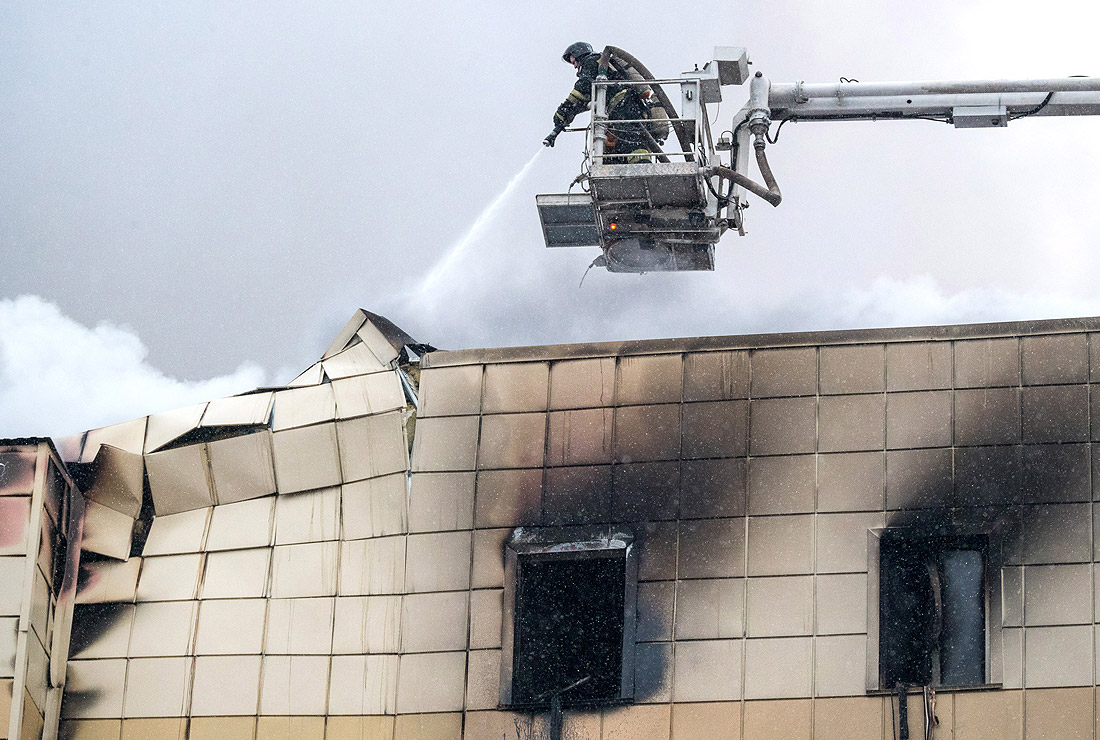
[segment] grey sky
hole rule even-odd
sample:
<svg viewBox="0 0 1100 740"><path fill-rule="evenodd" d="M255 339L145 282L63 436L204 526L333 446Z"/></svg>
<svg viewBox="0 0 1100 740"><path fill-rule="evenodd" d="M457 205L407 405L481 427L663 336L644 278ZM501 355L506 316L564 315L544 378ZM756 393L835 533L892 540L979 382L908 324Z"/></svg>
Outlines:
<svg viewBox="0 0 1100 740"><path fill-rule="evenodd" d="M1098 314L1100 120L1023 120L1002 131L962 131L929 122L788 125L768 154L786 198L778 210L756 201L748 212L748 237L727 236L719 246L716 273L632 276L593 271L577 285L595 250L544 250L533 202L535 192L563 192L580 165L581 138L565 136L544 154L486 232L427 296L415 294L419 283L537 149L574 77L560 51L575 39L627 48L657 74L672 76L708 60L714 45L746 45L756 67L778 81L996 78L1100 74L1094 36L1098 12L1064 0L1036 6L1001 2L715 2L676 6L654 3L450 3L220 2L8 3L0 13L0 299L36 294L82 325L106 321L130 328L148 348L148 364L175 378L199 381L255 361L272 373L305 368L358 306L382 313L418 338L446 348L880 325L1041 317L1067 311ZM716 127L739 109L747 90L726 88Z"/></svg>

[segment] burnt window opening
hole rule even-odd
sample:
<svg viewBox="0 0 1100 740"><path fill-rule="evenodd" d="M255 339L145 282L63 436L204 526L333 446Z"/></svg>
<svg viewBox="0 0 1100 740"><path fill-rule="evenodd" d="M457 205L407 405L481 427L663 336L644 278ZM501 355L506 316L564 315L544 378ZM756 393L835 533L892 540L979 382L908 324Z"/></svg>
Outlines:
<svg viewBox="0 0 1100 740"><path fill-rule="evenodd" d="M506 618L502 667L501 700L505 706L539 709L550 707L555 695L564 707L605 706L629 701L633 696L634 619L637 571L630 535L620 533L576 531L571 528L537 530L529 529L516 530L506 548L506 604L512 613Z"/></svg>
<svg viewBox="0 0 1100 740"><path fill-rule="evenodd" d="M986 682L986 565L988 557L988 539L984 536L921 535L906 531L885 530L881 539L879 555L879 678L881 687L890 689L898 685L962 686L979 685Z"/></svg>

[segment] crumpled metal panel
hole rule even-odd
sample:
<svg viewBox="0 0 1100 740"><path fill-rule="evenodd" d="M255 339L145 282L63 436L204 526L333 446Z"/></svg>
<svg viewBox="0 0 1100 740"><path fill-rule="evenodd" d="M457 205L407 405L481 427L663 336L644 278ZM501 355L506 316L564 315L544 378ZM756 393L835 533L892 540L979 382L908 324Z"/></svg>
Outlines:
<svg viewBox="0 0 1100 740"><path fill-rule="evenodd" d="M143 417L130 421L89 431L85 440L79 461L83 463L93 462L99 453L101 445L105 444L131 454L139 455L143 452L146 431L147 417Z"/></svg>
<svg viewBox="0 0 1100 740"><path fill-rule="evenodd" d="M155 517L150 527L149 533L142 554L148 556L174 554L196 553L201 552L212 508L203 508L171 515Z"/></svg>
<svg viewBox="0 0 1100 740"><path fill-rule="evenodd" d="M406 402L401 383L396 372L380 372L354 378L333 381L331 386L335 394L337 418L344 419L371 414L376 414L405 408Z"/></svg>
<svg viewBox="0 0 1100 740"><path fill-rule="evenodd" d="M337 444L336 425L331 423L287 430L273 434L274 463L277 486L280 493L289 493L337 485L341 482L340 465Z"/></svg>
<svg viewBox="0 0 1100 740"><path fill-rule="evenodd" d="M238 550L210 553L207 557L206 567L201 592L201 598L257 598L266 596L271 549L267 547L249 550Z"/></svg>
<svg viewBox="0 0 1100 740"><path fill-rule="evenodd" d="M205 445L195 444L145 455L146 468L155 511L159 515L173 514L211 506L214 502L207 476L207 466Z"/></svg>
<svg viewBox="0 0 1100 740"><path fill-rule="evenodd" d="M399 347L405 343L412 343L406 335L405 341L394 342L381 331L374 321L368 320L357 330L356 335L378 360L387 367L395 366L399 358Z"/></svg>
<svg viewBox="0 0 1100 740"><path fill-rule="evenodd" d="M96 553L120 560L126 560L130 554L134 522L134 518L91 500L86 505L81 550ZM3 517L2 508L0 504L0 522ZM0 531L0 545L4 537ZM4 527L0 523L0 530Z"/></svg>
<svg viewBox="0 0 1100 740"><path fill-rule="evenodd" d="M340 446L343 481L353 481L408 470L408 448L403 421L400 412L391 413L338 422L336 426Z"/></svg>
<svg viewBox="0 0 1100 740"><path fill-rule="evenodd" d="M275 546L272 561L271 596L276 598L335 596L337 588L337 568L339 552L338 542L325 542Z"/></svg>
<svg viewBox="0 0 1100 740"><path fill-rule="evenodd" d="M87 433L84 432L80 433L52 438L62 460L66 464L79 461L80 455Z"/></svg>
<svg viewBox="0 0 1100 740"><path fill-rule="evenodd" d="M148 419L144 451L148 453L153 452L198 427L203 414L209 404L204 402L199 404L150 415Z"/></svg>
<svg viewBox="0 0 1100 740"><path fill-rule="evenodd" d="M144 558L144 562L136 594L137 601L156 601L189 600L195 599L202 562L202 554L184 554Z"/></svg>
<svg viewBox="0 0 1100 740"><path fill-rule="evenodd" d="M104 660L69 660L64 699L62 706L62 716L66 719L120 718L122 714L127 663L126 659L108 659Z"/></svg>
<svg viewBox="0 0 1100 740"><path fill-rule="evenodd" d="M324 381L324 376L322 364L319 362L315 363L306 370L297 376L286 385L289 387L301 387L320 384Z"/></svg>
<svg viewBox="0 0 1100 740"><path fill-rule="evenodd" d="M80 574L75 603L80 604L115 602L134 602L138 581L138 575L141 568L142 558L131 558L127 561L85 561L80 564ZM5 590L0 588L0 594Z"/></svg>
<svg viewBox="0 0 1100 740"><path fill-rule="evenodd" d="M274 493L276 489L272 434L268 431L257 432L207 443L207 451L216 499L220 505L256 498Z"/></svg>
<svg viewBox="0 0 1100 740"><path fill-rule="evenodd" d="M389 369L387 365L381 362L364 343L360 342L332 356L325 359L321 363L325 374L332 379L337 379L377 372Z"/></svg>
<svg viewBox="0 0 1100 740"><path fill-rule="evenodd" d="M274 397L272 424L272 430L276 431L313 424L334 419L336 411L335 398L330 384L318 385L275 392Z"/></svg>
<svg viewBox="0 0 1100 740"><path fill-rule="evenodd" d="M275 515L275 544L279 545L336 540L339 536L339 523L340 489L336 487L305 493L278 495Z"/></svg>
<svg viewBox="0 0 1100 740"><path fill-rule="evenodd" d="M105 443L98 446L94 462L93 482L85 493L85 498L116 510L136 519L140 510L143 494L143 478L144 470L141 452L132 453Z"/></svg>
<svg viewBox="0 0 1100 740"><path fill-rule="evenodd" d="M206 543L204 548L207 552L265 547L271 545L275 496L260 498L214 507Z"/></svg>
<svg viewBox="0 0 1100 740"><path fill-rule="evenodd" d="M223 398L209 402L207 409L200 423L200 427L255 425L265 425L269 422L273 392L260 392Z"/></svg>
<svg viewBox="0 0 1100 740"><path fill-rule="evenodd" d="M312 654L326 656L332 653L334 598L317 598L271 599L268 602L267 625L265 633L264 650L265 654Z"/></svg>
<svg viewBox="0 0 1100 740"><path fill-rule="evenodd" d="M37 454L33 448L0 447L0 496L16 495L14 496L31 495L33 487Z"/></svg>
<svg viewBox="0 0 1100 740"><path fill-rule="evenodd" d="M391 475L359 481L342 486L342 538L347 540L407 533L407 490L405 473Z"/></svg>
<svg viewBox="0 0 1100 740"><path fill-rule="evenodd" d="M31 498L22 496L18 497L0 497L0 555L25 555L27 551L30 521Z"/></svg>

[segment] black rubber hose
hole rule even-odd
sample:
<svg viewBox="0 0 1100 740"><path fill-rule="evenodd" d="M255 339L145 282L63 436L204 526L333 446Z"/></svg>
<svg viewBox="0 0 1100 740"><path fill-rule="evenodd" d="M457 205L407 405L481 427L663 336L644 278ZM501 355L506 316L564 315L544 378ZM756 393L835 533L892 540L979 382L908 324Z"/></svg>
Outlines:
<svg viewBox="0 0 1100 740"><path fill-rule="evenodd" d="M687 155L687 161L694 161L691 151L692 147L685 128L672 105L671 101L660 85L653 85L652 88L666 112L680 143L682 152ZM610 46L605 47L600 57L599 66L600 73L606 74L609 67L610 57L613 55L621 59L636 70L644 79L652 81L656 78L643 64L632 55L617 47Z"/></svg>
<svg viewBox="0 0 1100 740"><path fill-rule="evenodd" d="M766 183L766 187L759 184L730 168L719 166L708 169L711 173L741 186L774 206L778 206L782 199L782 195L777 184L762 147L756 147L756 155L757 163Z"/></svg>

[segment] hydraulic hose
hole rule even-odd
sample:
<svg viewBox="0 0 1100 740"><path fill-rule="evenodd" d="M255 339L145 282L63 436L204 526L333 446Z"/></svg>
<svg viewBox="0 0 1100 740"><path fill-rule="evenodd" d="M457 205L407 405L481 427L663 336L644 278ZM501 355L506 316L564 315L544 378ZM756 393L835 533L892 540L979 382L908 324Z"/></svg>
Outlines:
<svg viewBox="0 0 1100 740"><path fill-rule="evenodd" d="M691 142L684 127L672 105L671 101L660 85L653 85L652 88L666 112L680 143L682 152L686 154L688 161L693 161ZM612 56L617 57L633 68L646 80L653 80L657 78L635 57L622 49L609 45L604 48L599 60L599 70L601 74L606 74Z"/></svg>
<svg viewBox="0 0 1100 740"><path fill-rule="evenodd" d="M756 150L756 161L766 184L766 188L730 168L722 166L707 167L703 172L708 176L716 175L733 183L741 186L774 206L778 206L782 199L782 195L768 162L762 145L758 142L755 146Z"/></svg>

